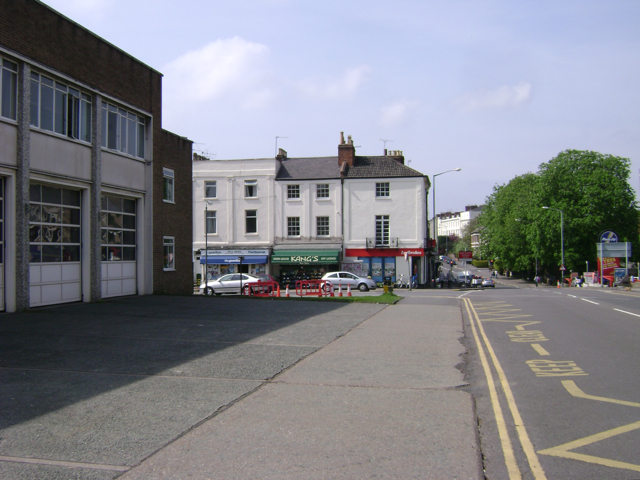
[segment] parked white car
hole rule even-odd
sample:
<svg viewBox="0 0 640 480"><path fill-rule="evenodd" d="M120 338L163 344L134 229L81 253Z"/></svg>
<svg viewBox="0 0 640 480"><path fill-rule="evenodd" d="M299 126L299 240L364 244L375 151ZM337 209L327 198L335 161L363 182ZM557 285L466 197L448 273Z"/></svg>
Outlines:
<svg viewBox="0 0 640 480"><path fill-rule="evenodd" d="M218 295L225 293L232 293L239 294L241 287L244 288L247 284L255 282L261 282L261 278L244 273L235 273L233 274L226 274L214 279L212 279L200 285L199 290L201 295L202 294L210 296L215 294Z"/></svg>
<svg viewBox="0 0 640 480"><path fill-rule="evenodd" d="M346 289L349 284L352 289L357 289L363 292L376 289L377 285L372 279L358 276L352 273L340 271L341 272L330 272L325 274L322 279L330 282L335 290L340 286L344 289Z"/></svg>

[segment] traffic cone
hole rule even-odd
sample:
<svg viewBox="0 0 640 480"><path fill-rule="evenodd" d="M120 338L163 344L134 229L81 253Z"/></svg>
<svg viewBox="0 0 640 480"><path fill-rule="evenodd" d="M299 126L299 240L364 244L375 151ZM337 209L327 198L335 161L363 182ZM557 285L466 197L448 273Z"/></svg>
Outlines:
<svg viewBox="0 0 640 480"><path fill-rule="evenodd" d="M280 286L278 283L277 290L277 297L281 297L281 291Z"/></svg>
<svg viewBox="0 0 640 480"><path fill-rule="evenodd" d="M341 283L339 283L339 286L338 297L343 297L343 295L341 289Z"/></svg>
<svg viewBox="0 0 640 480"><path fill-rule="evenodd" d="M348 284L347 295L347 297L351 297L352 295L350 288L350 284Z"/></svg>
<svg viewBox="0 0 640 480"><path fill-rule="evenodd" d="M561 285L559 280L557 283L557 288L561 288Z"/></svg>
<svg viewBox="0 0 640 480"><path fill-rule="evenodd" d="M285 297L289 297L290 296L289 291L289 287L287 284L286 288Z"/></svg>

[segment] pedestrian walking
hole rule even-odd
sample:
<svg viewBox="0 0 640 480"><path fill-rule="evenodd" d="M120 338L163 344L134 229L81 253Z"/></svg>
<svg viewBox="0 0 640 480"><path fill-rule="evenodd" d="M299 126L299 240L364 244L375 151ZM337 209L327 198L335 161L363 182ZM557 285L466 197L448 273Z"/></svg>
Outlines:
<svg viewBox="0 0 640 480"><path fill-rule="evenodd" d="M454 278L454 276L451 270L447 273L447 281L448 289L451 289Z"/></svg>
<svg viewBox="0 0 640 480"><path fill-rule="evenodd" d="M534 279L536 287L537 288L540 281L540 278L537 274Z"/></svg>

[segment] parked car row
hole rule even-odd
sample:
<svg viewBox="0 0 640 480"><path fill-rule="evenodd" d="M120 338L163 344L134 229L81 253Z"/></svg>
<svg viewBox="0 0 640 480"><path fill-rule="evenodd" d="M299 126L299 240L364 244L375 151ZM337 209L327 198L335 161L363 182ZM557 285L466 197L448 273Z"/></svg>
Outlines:
<svg viewBox="0 0 640 480"><path fill-rule="evenodd" d="M225 294L239 294L242 289L245 295L250 293L251 289L250 284L262 282L277 282L275 278L270 275L254 275L243 273L234 273L214 277L199 286L199 290L200 294L209 296ZM376 284L371 278L361 277L349 272L328 272L321 279L330 282L334 289L340 287L346 290L349 286L352 289L357 289L363 292L376 289Z"/></svg>
<svg viewBox="0 0 640 480"><path fill-rule="evenodd" d="M452 287L466 288L489 287L495 288L495 281L489 277L485 279L481 276L472 274L468 272L461 272L456 275L452 281ZM447 288L448 284L447 280L441 281L440 279L436 279L436 288Z"/></svg>

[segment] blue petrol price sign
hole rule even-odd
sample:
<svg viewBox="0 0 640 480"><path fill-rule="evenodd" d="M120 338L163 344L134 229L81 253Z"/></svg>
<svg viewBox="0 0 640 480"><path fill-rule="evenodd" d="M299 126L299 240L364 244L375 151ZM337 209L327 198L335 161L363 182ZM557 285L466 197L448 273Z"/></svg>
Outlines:
<svg viewBox="0 0 640 480"><path fill-rule="evenodd" d="M618 241L618 237L616 233L612 231L608 230L602 231L599 237L599 242L602 243L617 243Z"/></svg>

